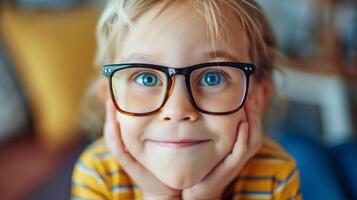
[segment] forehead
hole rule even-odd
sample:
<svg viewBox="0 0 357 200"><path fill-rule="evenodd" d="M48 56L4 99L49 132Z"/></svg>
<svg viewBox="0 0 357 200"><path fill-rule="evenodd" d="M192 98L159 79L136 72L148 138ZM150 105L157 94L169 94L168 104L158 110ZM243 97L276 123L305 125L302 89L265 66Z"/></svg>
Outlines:
<svg viewBox="0 0 357 200"><path fill-rule="evenodd" d="M173 3L173 5L163 8L164 4L159 4L150 9L142 14L134 20L134 24L118 42L118 52L116 58L123 61L131 57L147 57L155 59L160 56L174 54L178 57L182 54L182 58L189 55L192 60L192 63L197 62L197 59L206 60L211 58L225 56L230 60L246 62L250 61L248 50L248 40L238 17L226 10L222 10L218 20L219 24L217 24L218 32L216 37L212 29L213 21L209 22L204 16L197 12L194 6L186 1L178 3Z"/></svg>

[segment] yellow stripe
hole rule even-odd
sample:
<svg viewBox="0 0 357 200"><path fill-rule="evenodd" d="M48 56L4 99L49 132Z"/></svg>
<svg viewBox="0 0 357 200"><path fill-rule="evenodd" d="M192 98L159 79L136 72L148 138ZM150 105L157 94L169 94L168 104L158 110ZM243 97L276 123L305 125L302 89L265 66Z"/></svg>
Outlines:
<svg viewBox="0 0 357 200"><path fill-rule="evenodd" d="M289 198L295 195L301 199L301 195L298 194L299 188L299 175L297 170L293 175L291 172L297 169L295 162L283 148L268 138L265 138L262 147L256 156L247 162L246 166L242 170L233 185L232 197L235 199L268 199L282 197ZM106 197L110 197L114 199L142 199L141 192L133 186L132 181L123 168L118 164L105 147L103 139L99 139L94 143L89 146L81 156L73 174L73 182L77 184L72 185L72 195L77 195L82 198L96 198L96 190Z"/></svg>

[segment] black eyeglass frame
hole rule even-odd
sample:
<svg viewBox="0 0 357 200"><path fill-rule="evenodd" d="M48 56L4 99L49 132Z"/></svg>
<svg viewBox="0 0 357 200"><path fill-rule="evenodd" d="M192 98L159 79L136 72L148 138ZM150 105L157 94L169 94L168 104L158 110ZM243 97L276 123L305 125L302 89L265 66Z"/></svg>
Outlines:
<svg viewBox="0 0 357 200"><path fill-rule="evenodd" d="M160 111L163 107L167 101L172 92L174 83L175 82L173 78L174 75L183 75L185 78L185 82L189 95L189 99L194 108L198 111L206 114L213 115L226 115L234 113L241 109L246 99L249 87L249 80L251 75L255 72L256 68L255 64L236 62L209 62L207 63L202 63L181 68L176 68L153 64L141 63L132 63L110 64L104 65L102 69L102 74L108 78L109 82L110 94L116 108L120 112L132 116L145 116L153 114ZM242 70L246 78L246 86L244 95L243 99L241 103L238 107L231 111L223 112L212 112L204 110L199 107L194 100L192 93L190 82L190 76L193 71L197 69L208 67L213 67L216 66L223 66L236 68ZM152 69L161 71L165 74L168 82L164 99L160 107L153 111L144 113L134 113L123 110L118 106L117 101L114 95L112 84L112 78L115 72L125 69L130 68L139 68L137 67Z"/></svg>

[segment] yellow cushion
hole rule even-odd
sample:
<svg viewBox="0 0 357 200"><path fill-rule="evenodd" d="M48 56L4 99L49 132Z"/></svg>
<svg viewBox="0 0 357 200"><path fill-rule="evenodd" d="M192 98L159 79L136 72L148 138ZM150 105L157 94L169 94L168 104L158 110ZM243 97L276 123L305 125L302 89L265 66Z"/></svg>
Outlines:
<svg viewBox="0 0 357 200"><path fill-rule="evenodd" d="M67 142L76 136L78 124L78 112L81 99L86 88L93 76L97 73L93 66L93 59L95 51L95 27L99 14L100 9L97 7L77 7L73 9L65 11L27 11L9 6L4 6L0 13L0 29L6 45L15 64L21 82L29 101L30 108L34 117L34 123L36 131L40 138L47 147L55 148Z"/></svg>

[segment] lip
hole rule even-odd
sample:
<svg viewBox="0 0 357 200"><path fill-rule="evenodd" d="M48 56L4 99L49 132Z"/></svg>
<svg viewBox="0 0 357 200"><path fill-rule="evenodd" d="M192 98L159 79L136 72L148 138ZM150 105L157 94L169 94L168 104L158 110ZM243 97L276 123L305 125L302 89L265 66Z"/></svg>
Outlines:
<svg viewBox="0 0 357 200"><path fill-rule="evenodd" d="M151 142L162 146L174 148L179 148L190 147L202 144L207 142L211 140L194 140L186 139L184 140L173 140L165 141L149 140Z"/></svg>

